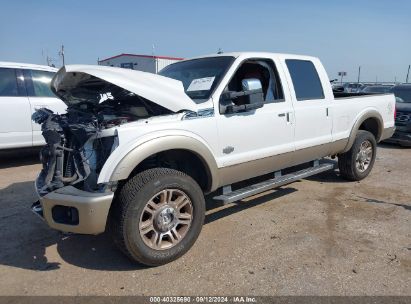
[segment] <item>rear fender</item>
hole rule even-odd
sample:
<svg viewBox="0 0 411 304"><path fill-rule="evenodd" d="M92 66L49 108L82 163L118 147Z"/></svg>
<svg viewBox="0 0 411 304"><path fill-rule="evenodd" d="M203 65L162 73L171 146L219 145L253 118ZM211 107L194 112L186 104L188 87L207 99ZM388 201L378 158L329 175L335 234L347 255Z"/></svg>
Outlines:
<svg viewBox="0 0 411 304"><path fill-rule="evenodd" d="M362 123L366 120L370 118L374 118L377 121L378 125L378 130L376 140L378 142L380 141L384 126L383 121L383 119L381 115L377 110L373 109L369 109L364 112L359 114L352 128L349 137L348 142L345 148L342 152L342 153L346 152L350 150L353 144Z"/></svg>

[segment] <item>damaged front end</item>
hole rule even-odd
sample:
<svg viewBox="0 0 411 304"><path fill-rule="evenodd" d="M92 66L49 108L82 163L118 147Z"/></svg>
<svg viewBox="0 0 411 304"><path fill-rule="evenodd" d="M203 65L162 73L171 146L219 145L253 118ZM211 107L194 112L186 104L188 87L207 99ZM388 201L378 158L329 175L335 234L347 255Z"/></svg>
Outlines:
<svg viewBox="0 0 411 304"><path fill-rule="evenodd" d="M109 156L117 147L119 143L117 128L124 124L142 119L173 113L172 111L150 101L136 93L130 91L92 75L81 73L74 72L56 75L67 79L52 87L54 91L68 106L66 114L57 114L46 108L39 109L32 115L32 119L42 127L42 133L46 143L39 154L43 167L35 183L40 200L31 207L33 211L44 218L50 227L62 231L89 234L96 234L104 232L109 210L113 199L116 186L116 182L97 184L98 177Z"/></svg>
<svg viewBox="0 0 411 304"><path fill-rule="evenodd" d="M42 132L47 144L40 150L40 157L43 167L35 183L40 200L31 207L34 212L44 218L51 227L61 231L78 233L93 234L104 232L109 209L114 196L115 184L97 184L98 174L109 156L118 144L117 133L115 129L103 135L104 124L96 115L69 107L66 114L58 115L47 109L43 108L36 111L31 118L36 122L42 125Z"/></svg>
<svg viewBox="0 0 411 304"><path fill-rule="evenodd" d="M125 77L118 77L117 84L95 76L89 73L75 71L67 72L63 67L53 79L51 84L53 92L67 104L67 113L59 115L46 108L39 109L33 114L32 119L42 126L42 133L47 145L41 151L40 155L43 168L37 181L37 189L40 196L60 188L70 185L84 191L95 192L101 192L106 190L107 185L98 185L97 182L99 173L107 159L118 144L118 140L116 128L123 124L156 116L171 114L173 111L151 101L136 93L122 87ZM103 69L104 77L112 74Z"/></svg>
<svg viewBox="0 0 411 304"><path fill-rule="evenodd" d="M157 116L168 115L187 110L195 111L195 104L184 92L182 84L175 80L151 74L116 68L93 66L65 66L58 71L51 82L51 89L67 106L67 112L61 115L45 108L39 109L32 115L32 119L42 126L42 133L46 142L40 153L40 157L43 167L36 181L36 188L40 201L31 208L46 220L49 226L60 231L89 234L96 234L104 232L109 210L114 196L116 182L98 184L98 177L109 157L119 145L118 128L128 123Z"/></svg>
<svg viewBox="0 0 411 304"><path fill-rule="evenodd" d="M42 133L46 142L46 146L41 149L40 157L43 167L36 184L39 195L42 196L50 192L68 185L71 185L82 190L92 192L105 190L103 185L97 185L97 180L98 174L108 157L118 144L118 140L114 131L112 136L100 137L99 133L103 127L95 115L77 110L69 108L67 113L63 115L54 114L51 110L43 108L36 111L32 117L35 122L42 125Z"/></svg>

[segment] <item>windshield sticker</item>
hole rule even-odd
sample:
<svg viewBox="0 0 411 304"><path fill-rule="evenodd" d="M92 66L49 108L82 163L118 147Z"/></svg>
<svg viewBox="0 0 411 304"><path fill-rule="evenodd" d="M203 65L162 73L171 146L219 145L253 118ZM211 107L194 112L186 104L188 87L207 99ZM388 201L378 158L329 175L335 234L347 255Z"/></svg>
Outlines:
<svg viewBox="0 0 411 304"><path fill-rule="evenodd" d="M204 78L194 79L189 86L187 90L188 91L197 91L210 90L211 87L214 81L215 77L206 77Z"/></svg>

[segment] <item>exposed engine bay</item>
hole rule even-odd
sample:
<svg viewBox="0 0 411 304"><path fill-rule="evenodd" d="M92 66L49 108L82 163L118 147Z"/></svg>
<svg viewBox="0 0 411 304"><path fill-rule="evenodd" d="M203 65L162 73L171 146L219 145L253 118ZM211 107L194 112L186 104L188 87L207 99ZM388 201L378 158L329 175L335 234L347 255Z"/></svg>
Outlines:
<svg viewBox="0 0 411 304"><path fill-rule="evenodd" d="M165 115L172 112L140 96L95 77L88 77L81 84L77 84L75 88L65 92L58 92L62 98L68 105L67 113L59 115L46 108L39 109L32 116L32 120L42 125L42 133L47 145L41 149L40 156L43 168L37 181L38 190L40 195L44 195L56 189L70 185L85 191L105 191L101 186L97 185L97 178L106 160L119 143L115 130L110 136L101 136L101 130L112 128L130 122L154 116Z"/></svg>

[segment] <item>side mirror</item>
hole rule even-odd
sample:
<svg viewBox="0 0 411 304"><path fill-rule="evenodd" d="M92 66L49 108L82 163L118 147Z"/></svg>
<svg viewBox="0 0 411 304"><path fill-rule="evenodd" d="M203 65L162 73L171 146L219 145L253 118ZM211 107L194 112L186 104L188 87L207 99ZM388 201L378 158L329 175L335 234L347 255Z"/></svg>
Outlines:
<svg viewBox="0 0 411 304"><path fill-rule="evenodd" d="M262 85L259 79L253 78L242 79L242 92L236 92L230 91L222 94L220 102L220 112L226 114L246 111L253 110L263 107L264 103ZM235 105L236 102L233 100L238 100L239 98L243 99L241 105ZM234 101L234 105L232 104Z"/></svg>
<svg viewBox="0 0 411 304"><path fill-rule="evenodd" d="M262 92L262 85L259 79L253 78L247 78L242 80L242 90L245 91L252 91L258 93Z"/></svg>

